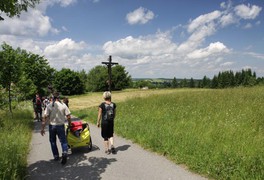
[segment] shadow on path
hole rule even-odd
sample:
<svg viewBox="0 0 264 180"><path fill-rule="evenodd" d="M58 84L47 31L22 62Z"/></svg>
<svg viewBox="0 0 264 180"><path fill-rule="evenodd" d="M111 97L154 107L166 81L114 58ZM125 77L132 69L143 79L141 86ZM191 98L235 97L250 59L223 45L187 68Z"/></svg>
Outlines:
<svg viewBox="0 0 264 180"><path fill-rule="evenodd" d="M71 154L66 165L62 165L61 166L60 161L54 161L53 159L48 161L37 161L36 163L32 164L28 167L29 172L30 176L26 178L29 179L41 179L45 180L50 179L50 180L61 179L79 179L77 180L86 179L101 179L100 175L103 173L110 164L117 161L115 158L95 157L91 157L87 158L83 153L84 152L78 152L80 153L74 152L76 153Z"/></svg>
<svg viewBox="0 0 264 180"><path fill-rule="evenodd" d="M116 147L116 151L118 152L119 151L125 151L131 146L129 145L122 145L124 146L120 146Z"/></svg>

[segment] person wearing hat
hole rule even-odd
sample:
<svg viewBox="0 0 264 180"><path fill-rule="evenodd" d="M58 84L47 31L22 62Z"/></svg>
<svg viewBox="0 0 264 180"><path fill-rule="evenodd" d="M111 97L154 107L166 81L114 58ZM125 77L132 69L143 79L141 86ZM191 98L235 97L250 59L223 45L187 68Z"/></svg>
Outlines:
<svg viewBox="0 0 264 180"><path fill-rule="evenodd" d="M44 136L45 134L45 126L49 119L49 140L51 145L51 149L54 157L54 160L57 161L59 160L59 155L58 148L56 142L56 137L57 135L59 139L61 144L62 150L62 158L61 163L66 165L68 153L68 145L65 133L65 125L64 125L67 116L68 123L70 126L71 122L71 117L69 108L63 103L60 101L58 93L54 93L52 103L49 104L46 108L44 114L44 120L42 123L41 135Z"/></svg>

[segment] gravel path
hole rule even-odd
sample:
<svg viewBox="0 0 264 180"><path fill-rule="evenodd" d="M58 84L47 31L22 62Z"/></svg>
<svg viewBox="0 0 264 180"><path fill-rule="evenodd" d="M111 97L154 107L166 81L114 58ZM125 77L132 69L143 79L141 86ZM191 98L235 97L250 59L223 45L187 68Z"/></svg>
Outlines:
<svg viewBox="0 0 264 180"><path fill-rule="evenodd" d="M90 153L87 148L80 148L73 151L69 150L69 155L67 164L63 166L58 162L53 161L52 155L49 142L49 135L46 128L46 134L43 138L40 133L40 129L41 125L40 122L35 122L35 127L33 133L31 145L31 150L28 156L28 169L29 175L26 179L33 180L78 180L96 180L100 179L105 180L198 180L207 179L195 174L194 174L175 164L169 161L165 158L154 153L146 151L139 146L126 139L115 136L115 143L117 154L113 154L107 155L104 153L103 140L100 135L100 129L93 125L90 125L90 130L93 144L93 148ZM58 143L59 150L61 150L60 143Z"/></svg>

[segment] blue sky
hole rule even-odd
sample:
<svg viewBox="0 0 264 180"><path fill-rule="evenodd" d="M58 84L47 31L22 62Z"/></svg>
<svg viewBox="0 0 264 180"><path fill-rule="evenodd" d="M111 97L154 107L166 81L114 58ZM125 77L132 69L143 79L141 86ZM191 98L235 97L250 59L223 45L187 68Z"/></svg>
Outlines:
<svg viewBox="0 0 264 180"><path fill-rule="evenodd" d="M228 70L239 71L250 68L260 77L264 77L264 9L264 0L238 0L234 1L206 0L201 1L193 0L166 0L162 1L144 0L44 0L35 9L31 9L26 13L22 13L20 18L9 18L2 14L5 20L0 22L0 43L6 42L15 48L20 47L34 53L42 55L49 61L50 65L58 70L62 68L69 68L76 71L83 69L87 71L105 61L112 55L113 61L125 66L127 72L134 78L201 78L205 75L211 78L219 72Z"/></svg>

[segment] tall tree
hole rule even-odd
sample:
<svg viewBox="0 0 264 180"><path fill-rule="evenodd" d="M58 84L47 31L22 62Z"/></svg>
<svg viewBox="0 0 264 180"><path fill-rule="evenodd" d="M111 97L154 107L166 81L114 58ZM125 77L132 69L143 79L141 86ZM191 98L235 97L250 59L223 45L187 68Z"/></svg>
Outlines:
<svg viewBox="0 0 264 180"><path fill-rule="evenodd" d="M89 71L87 79L88 79L88 91L104 91L108 89L108 72L106 67L104 66L97 66L95 67ZM125 67L124 67L120 65L117 65L112 68L112 80L111 85L112 85L111 89L116 90L118 90L123 89L133 83L132 82L130 75L125 71Z"/></svg>
<svg viewBox="0 0 264 180"><path fill-rule="evenodd" d="M210 87L211 81L208 77L204 76L202 82L201 86L204 88L209 88Z"/></svg>
<svg viewBox="0 0 264 180"><path fill-rule="evenodd" d="M81 94L85 92L85 89L84 84L81 80L78 73L73 71L69 69L63 68L62 70L55 73L54 83L54 87L56 90L64 95L70 95Z"/></svg>
<svg viewBox="0 0 264 180"><path fill-rule="evenodd" d="M8 93L9 105L9 110L12 115L12 110L11 106L12 100L12 95L11 93L12 89L12 85L16 84L19 81L21 73L21 62L17 52L11 46L4 43L2 46L3 51L0 51L0 65L1 69L0 74L0 84L6 89Z"/></svg>
<svg viewBox="0 0 264 180"><path fill-rule="evenodd" d="M211 88L216 89L218 86L218 80L217 76L214 76L211 83Z"/></svg>
<svg viewBox="0 0 264 180"><path fill-rule="evenodd" d="M183 88L188 87L188 83L186 78L184 78L184 79L180 81L180 87Z"/></svg>
<svg viewBox="0 0 264 180"><path fill-rule="evenodd" d="M172 88L177 88L178 87L178 83L176 77L174 77L172 81L172 86L171 84Z"/></svg>
<svg viewBox="0 0 264 180"><path fill-rule="evenodd" d="M38 92L41 94L45 94L47 89L48 85L52 84L53 79L54 77L55 69L51 68L49 64L47 59L46 59L42 56L35 54L26 52L25 50L22 50L21 54L22 54L23 61L22 66L24 74L23 72L23 74L27 80L29 78L36 87L37 92Z"/></svg>
<svg viewBox="0 0 264 180"><path fill-rule="evenodd" d="M22 11L27 11L29 7L30 8L34 8L36 4L37 4L41 1L39 0L1 0L0 3L0 12L3 12L9 17L19 16L20 15ZM4 20L4 18L0 16L0 20Z"/></svg>
<svg viewBox="0 0 264 180"><path fill-rule="evenodd" d="M191 88L195 88L195 83L193 78L191 78L189 84L190 89Z"/></svg>
<svg viewBox="0 0 264 180"><path fill-rule="evenodd" d="M83 70L76 72L78 73L81 80L84 84L85 88L85 91L87 91L88 84L87 80L88 81L87 77L88 79L88 75L84 69L81 69Z"/></svg>
<svg viewBox="0 0 264 180"><path fill-rule="evenodd" d="M87 79L88 85L88 86L87 90L91 92L100 91L104 91L108 89L107 78L108 80L107 69L107 68L103 66L96 66L89 71Z"/></svg>
<svg viewBox="0 0 264 180"><path fill-rule="evenodd" d="M126 73L125 67L120 65L117 65L112 68L112 82L113 80L112 85L114 90L121 90L129 86L132 82L131 77L128 73L127 71Z"/></svg>

